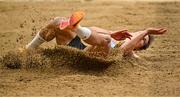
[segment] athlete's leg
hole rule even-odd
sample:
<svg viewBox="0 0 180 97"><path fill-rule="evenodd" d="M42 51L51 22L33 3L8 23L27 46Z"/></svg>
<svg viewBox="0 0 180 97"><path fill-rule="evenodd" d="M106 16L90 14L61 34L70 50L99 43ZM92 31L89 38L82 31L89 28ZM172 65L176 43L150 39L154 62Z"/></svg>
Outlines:
<svg viewBox="0 0 180 97"><path fill-rule="evenodd" d="M93 31L91 35L88 39L84 40L86 44L87 43L91 45L89 46L88 46L83 50L93 52L95 51L98 52L103 56L107 56L107 55L109 52L110 48L114 48L116 44L116 41L115 40L111 38L110 34L110 30L109 32L108 30L97 27L87 27L87 29L91 29L89 30Z"/></svg>
<svg viewBox="0 0 180 97"><path fill-rule="evenodd" d="M125 38L129 38L132 36L126 31L128 30L112 31L108 31L108 30L97 27L85 27L79 26L74 30L77 34L77 35L87 43L95 46L100 46L114 48L115 46L116 40L121 41L119 40L124 40Z"/></svg>
<svg viewBox="0 0 180 97"><path fill-rule="evenodd" d="M56 17L58 18L55 18L52 20L43 28L38 32L31 42L26 45L26 49L32 49L36 48L40 45L46 41L47 41L47 42L52 40L53 38L54 40L56 30L58 29L58 25L59 25L60 18Z"/></svg>
<svg viewBox="0 0 180 97"><path fill-rule="evenodd" d="M86 27L83 27L79 25L75 30L74 30L81 39L87 43L94 46L100 46L107 47L111 40L111 37L109 35L103 34L99 34L94 30L90 28Z"/></svg>
<svg viewBox="0 0 180 97"><path fill-rule="evenodd" d="M66 29L70 29L74 31L79 37L87 43L94 46L99 46L106 47L113 46L110 44L114 42L112 41L116 41L111 38L111 34L111 33L104 29L99 28L95 27L97 28L93 27L97 30L93 30L93 28L84 27L83 27L79 24L85 15L85 13L81 11L77 12L74 12L69 19L69 20L64 21L61 23L60 24L60 28L61 30ZM108 34L109 32L110 34Z"/></svg>

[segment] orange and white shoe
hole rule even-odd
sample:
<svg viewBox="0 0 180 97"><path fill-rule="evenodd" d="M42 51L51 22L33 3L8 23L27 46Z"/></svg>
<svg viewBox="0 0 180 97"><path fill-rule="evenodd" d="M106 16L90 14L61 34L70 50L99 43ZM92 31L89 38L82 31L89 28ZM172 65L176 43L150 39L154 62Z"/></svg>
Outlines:
<svg viewBox="0 0 180 97"><path fill-rule="evenodd" d="M60 25L59 26L60 30L64 30L66 28L70 25L69 19L63 18L60 20Z"/></svg>
<svg viewBox="0 0 180 97"><path fill-rule="evenodd" d="M72 29L72 30L76 28L80 21L84 18L85 14L83 11L76 11L78 12L74 12L69 19L62 19L60 23L59 28L62 30L68 27L68 28Z"/></svg>
<svg viewBox="0 0 180 97"><path fill-rule="evenodd" d="M70 20L70 24L72 28L73 29L77 27L77 26L84 17L85 15L86 14L82 11L78 11L76 12L75 12L71 15Z"/></svg>

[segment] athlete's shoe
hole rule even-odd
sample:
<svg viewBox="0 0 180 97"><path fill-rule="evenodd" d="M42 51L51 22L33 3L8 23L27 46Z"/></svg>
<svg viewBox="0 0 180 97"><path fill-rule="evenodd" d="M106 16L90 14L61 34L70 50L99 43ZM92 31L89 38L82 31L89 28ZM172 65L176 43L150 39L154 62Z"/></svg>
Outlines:
<svg viewBox="0 0 180 97"><path fill-rule="evenodd" d="M60 30L64 30L66 28L70 25L69 19L63 18L60 20L60 25L59 26Z"/></svg>
<svg viewBox="0 0 180 97"><path fill-rule="evenodd" d="M68 27L69 29L74 30L78 25L80 21L84 18L85 14L83 11L76 11L78 12L74 12L69 19L63 19L61 20L59 28L62 30Z"/></svg>
<svg viewBox="0 0 180 97"><path fill-rule="evenodd" d="M84 18L85 14L83 11L77 11L79 12L75 12L71 15L70 20L70 24L72 28L72 29L76 28L83 18Z"/></svg>

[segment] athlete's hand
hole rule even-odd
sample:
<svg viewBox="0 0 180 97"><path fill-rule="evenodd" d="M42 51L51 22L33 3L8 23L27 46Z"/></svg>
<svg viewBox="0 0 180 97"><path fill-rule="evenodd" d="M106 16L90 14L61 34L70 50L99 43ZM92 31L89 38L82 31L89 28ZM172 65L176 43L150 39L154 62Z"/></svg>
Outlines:
<svg viewBox="0 0 180 97"><path fill-rule="evenodd" d="M122 30L118 31L111 32L111 34L110 34L112 38L118 41L123 40L127 38L131 39L132 35L127 31L129 30Z"/></svg>
<svg viewBox="0 0 180 97"><path fill-rule="evenodd" d="M168 29L162 28L149 28L145 30L149 33L147 34L159 35L163 34L168 31L166 30Z"/></svg>

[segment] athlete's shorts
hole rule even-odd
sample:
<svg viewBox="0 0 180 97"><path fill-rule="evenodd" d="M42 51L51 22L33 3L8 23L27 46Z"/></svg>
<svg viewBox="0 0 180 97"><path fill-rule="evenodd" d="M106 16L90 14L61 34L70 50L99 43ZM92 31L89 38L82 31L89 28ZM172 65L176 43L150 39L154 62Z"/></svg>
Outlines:
<svg viewBox="0 0 180 97"><path fill-rule="evenodd" d="M80 50L84 50L82 49L86 48L86 45L83 44L81 40L77 35L68 45L69 46L80 49Z"/></svg>
<svg viewBox="0 0 180 97"><path fill-rule="evenodd" d="M122 41L117 41L116 44L115 48L119 48L125 41L124 40Z"/></svg>

